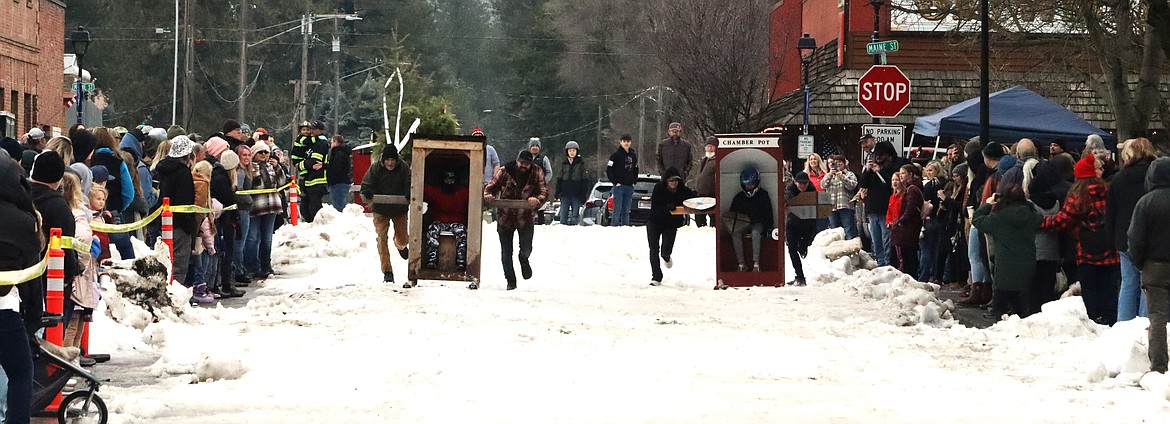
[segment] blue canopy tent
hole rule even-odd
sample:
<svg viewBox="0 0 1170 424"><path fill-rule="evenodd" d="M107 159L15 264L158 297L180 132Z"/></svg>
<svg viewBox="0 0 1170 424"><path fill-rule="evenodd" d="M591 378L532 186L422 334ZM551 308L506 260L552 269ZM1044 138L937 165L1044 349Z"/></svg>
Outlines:
<svg viewBox="0 0 1170 424"><path fill-rule="evenodd" d="M1063 106L1019 85L990 94L990 140L1012 144L1022 138L1029 138L1040 144L1046 144L1057 140L1065 142L1068 149L1079 150L1083 148L1087 135L1098 134L1111 149L1116 143L1115 136L1094 126ZM943 137L966 138L978 136L980 132L979 98L973 98L951 106L931 115L916 118L913 130L915 134L936 138Z"/></svg>

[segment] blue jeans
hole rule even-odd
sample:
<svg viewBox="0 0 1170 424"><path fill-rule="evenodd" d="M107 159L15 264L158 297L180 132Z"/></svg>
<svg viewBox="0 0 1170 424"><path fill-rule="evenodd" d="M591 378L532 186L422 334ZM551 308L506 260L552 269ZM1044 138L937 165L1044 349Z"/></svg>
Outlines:
<svg viewBox="0 0 1170 424"><path fill-rule="evenodd" d="M109 233L109 239L111 244L113 244L119 253L121 259L135 259L130 233ZM127 219L123 212L111 211L111 214L116 224L125 224Z"/></svg>
<svg viewBox="0 0 1170 424"><path fill-rule="evenodd" d="M1121 282L1118 300L1117 317L1118 322L1130 320L1136 317L1146 317L1148 312L1145 297L1141 285L1141 271L1133 263L1127 251L1120 251L1120 266Z"/></svg>
<svg viewBox="0 0 1170 424"><path fill-rule="evenodd" d="M232 264L233 272L235 276L246 275L250 275L244 265L243 253L246 242L246 236L250 228L250 216L247 212L239 211L239 223L235 239L232 244L233 251Z"/></svg>
<svg viewBox="0 0 1170 424"><path fill-rule="evenodd" d="M580 209L582 201L574 196L562 196L558 214L560 222L564 225L578 225L580 221Z"/></svg>
<svg viewBox="0 0 1170 424"><path fill-rule="evenodd" d="M879 266L889 266L889 248L890 230L885 224L885 214L867 214L872 242L873 256Z"/></svg>
<svg viewBox="0 0 1170 424"><path fill-rule="evenodd" d="M934 277L937 264L937 260L938 240L940 236L938 229L927 229L920 240L919 245L919 254L918 281L929 282Z"/></svg>
<svg viewBox="0 0 1170 424"><path fill-rule="evenodd" d="M0 400L5 400L4 404L0 404L0 412L4 412L8 423L17 423L24 424L30 422L33 382L33 363L30 343L21 317L18 312L9 310L0 310L0 367L3 371L3 382L6 396L0 396Z"/></svg>
<svg viewBox="0 0 1170 424"><path fill-rule="evenodd" d="M342 211L348 202L348 199L350 195L351 184L347 183L343 183L341 184L337 184L329 185L328 189L329 191L332 206L338 211Z"/></svg>
<svg viewBox="0 0 1170 424"><path fill-rule="evenodd" d="M271 270L271 247L274 224L278 214L272 214L260 215L251 217L244 250L244 262L246 273L255 276L260 276Z"/></svg>
<svg viewBox="0 0 1170 424"><path fill-rule="evenodd" d="M973 225L969 231L968 244L968 258L971 269L971 276L972 282L979 283L991 283L992 279L986 263L983 258L983 247L980 238L980 233Z"/></svg>
<svg viewBox="0 0 1170 424"><path fill-rule="evenodd" d="M830 228L843 228L845 239L850 240L856 237L856 225L855 210L847 208L843 208L833 211L829 216Z"/></svg>
<svg viewBox="0 0 1170 424"><path fill-rule="evenodd" d="M614 202L614 209L611 222L611 226L631 225L629 221L630 210L632 206L634 188L630 185L615 186L612 190Z"/></svg>

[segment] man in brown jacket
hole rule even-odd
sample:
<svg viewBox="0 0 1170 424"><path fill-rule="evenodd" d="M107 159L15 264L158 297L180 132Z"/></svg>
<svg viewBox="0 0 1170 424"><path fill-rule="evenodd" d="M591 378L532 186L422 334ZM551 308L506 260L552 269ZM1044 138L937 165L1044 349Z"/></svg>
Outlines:
<svg viewBox="0 0 1170 424"><path fill-rule="evenodd" d="M716 174L715 151L719 140L713 136L709 136L706 140L704 156L699 161L699 169L696 182L695 189L699 197L716 197ZM694 217L697 227L703 227L707 225L708 215L704 214L695 214Z"/></svg>
<svg viewBox="0 0 1170 424"><path fill-rule="evenodd" d="M394 278L388 246L390 226L393 227L393 243L402 259L408 259L408 229L407 204L372 204L372 210L381 268L386 283L394 283ZM401 161L397 149L391 145L387 145L381 156L380 163L370 167L363 178L360 194L365 202L372 203L374 195L400 195L409 198L411 185L410 179L411 173L409 165ZM413 282L408 281L403 284L404 289L413 287Z"/></svg>
<svg viewBox="0 0 1170 424"><path fill-rule="evenodd" d="M508 290L512 290L517 287L512 254L514 233L519 233L519 259L522 276L526 280L531 278L532 272L529 260L532 249L536 208L548 200L548 191L542 167L533 166L533 154L527 150L521 152L515 162L508 163L498 170L484 188L484 201L489 202L497 199L504 200L526 200L529 208L520 209L510 208L500 208L498 212L497 229L501 244L501 257Z"/></svg>

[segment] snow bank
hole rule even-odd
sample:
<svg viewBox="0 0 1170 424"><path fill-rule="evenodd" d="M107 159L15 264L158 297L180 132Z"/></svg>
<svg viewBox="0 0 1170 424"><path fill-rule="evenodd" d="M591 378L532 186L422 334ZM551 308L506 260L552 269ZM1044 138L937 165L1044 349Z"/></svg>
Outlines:
<svg viewBox="0 0 1170 424"><path fill-rule="evenodd" d="M879 301L895 310L894 325L911 325L922 324L939 327L948 327L954 324L952 312L955 306L949 301L943 301L938 298L938 285L920 282L892 267L877 267L876 261L862 248L861 239L844 240L844 229L836 228L823 231L815 236L803 265L810 284L837 286L854 295Z"/></svg>

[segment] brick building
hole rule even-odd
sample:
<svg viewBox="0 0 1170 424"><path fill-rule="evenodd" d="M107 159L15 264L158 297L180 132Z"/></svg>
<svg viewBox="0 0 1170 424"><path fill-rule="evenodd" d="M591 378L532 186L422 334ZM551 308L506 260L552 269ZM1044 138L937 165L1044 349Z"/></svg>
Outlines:
<svg viewBox="0 0 1170 424"><path fill-rule="evenodd" d="M810 133L816 137L816 153L837 148L853 160L861 156L853 144L861 134L861 125L873 122L857 101L858 79L873 65L874 57L867 54L866 47L874 31L874 9L869 0L781 0L775 2L771 12L770 41L771 73L776 76L772 84L771 103L762 113L764 120L782 131L786 146L795 146L803 116L802 65L796 41L805 33L815 38L818 46L809 65L810 107ZM887 119L884 123L905 125L906 145L934 145L935 139L912 139L914 120L979 95L979 42L977 33L949 31L953 23L930 21L909 13L891 10L888 0L879 10L879 40L899 40L900 51L888 54L888 64L898 66L912 81L910 104L897 118ZM1086 80L1086 73L1092 73L1092 66L1085 66L1086 72L1070 72L1068 64L1092 65L1093 59L1077 49L1079 37L1057 34L1034 34L1021 39L992 38L990 88L996 91L1016 85L1022 85L1066 107L1098 128L1111 130L1115 124L1111 107ZM795 148L790 147L785 150L789 159L796 159ZM1155 118L1150 127L1157 130L1164 127Z"/></svg>
<svg viewBox="0 0 1170 424"><path fill-rule="evenodd" d="M65 2L60 0L0 0L0 79L0 113L6 112L15 118L15 136L27 133L30 128L44 124L60 128L65 126L63 95L62 75L64 71L65 17Z"/></svg>

